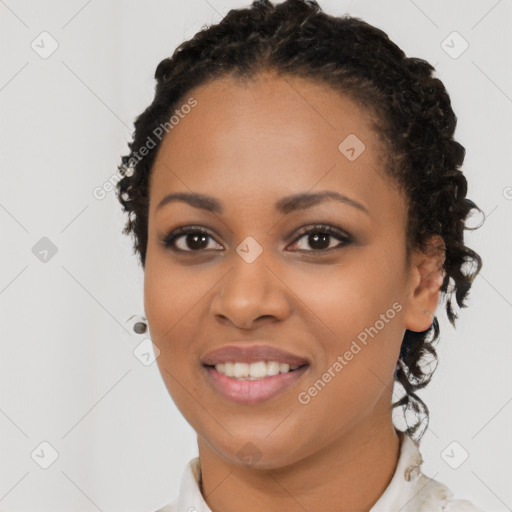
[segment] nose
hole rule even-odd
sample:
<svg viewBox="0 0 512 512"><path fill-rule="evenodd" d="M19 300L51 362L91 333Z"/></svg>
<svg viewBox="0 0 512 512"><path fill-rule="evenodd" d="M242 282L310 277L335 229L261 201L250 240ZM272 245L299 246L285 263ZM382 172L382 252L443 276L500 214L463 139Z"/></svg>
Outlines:
<svg viewBox="0 0 512 512"><path fill-rule="evenodd" d="M272 264L264 257L265 251L250 263L236 253L233 258L233 265L218 285L211 302L211 313L219 322L233 325L243 330L253 329L264 323L282 321L290 314L291 304L291 291L279 277L279 269L272 268Z"/></svg>

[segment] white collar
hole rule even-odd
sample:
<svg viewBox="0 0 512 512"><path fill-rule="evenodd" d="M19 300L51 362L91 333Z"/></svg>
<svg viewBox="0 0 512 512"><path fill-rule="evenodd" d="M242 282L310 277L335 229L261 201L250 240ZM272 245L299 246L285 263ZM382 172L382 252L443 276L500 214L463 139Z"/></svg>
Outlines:
<svg viewBox="0 0 512 512"><path fill-rule="evenodd" d="M395 472L388 486L369 512L440 512L444 511L471 512L482 512L468 501L464 500L453 500L453 494L445 485L424 475L421 471L422 459L417 442L403 432L398 431L401 440L399 456ZM172 503L156 512L212 512L202 496L198 482L200 477L200 458L196 457L189 461L185 468L182 478L178 498Z"/></svg>

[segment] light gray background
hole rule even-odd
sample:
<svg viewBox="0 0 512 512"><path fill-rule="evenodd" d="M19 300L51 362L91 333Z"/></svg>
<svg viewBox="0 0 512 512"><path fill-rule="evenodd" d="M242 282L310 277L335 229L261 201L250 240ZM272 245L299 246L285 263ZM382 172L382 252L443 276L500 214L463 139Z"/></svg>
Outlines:
<svg viewBox="0 0 512 512"><path fill-rule="evenodd" d="M248 5L246 0L59 1L0 0L0 173L0 211L1 243L0 288L1 347L0 368L0 511L152 511L175 498L185 463L197 453L194 433L174 407L155 364L146 367L132 354L144 337L131 334L129 316L143 313L142 274L131 251L131 241L120 233L125 219L113 191L100 201L92 193L112 178L131 137L133 119L152 101L156 64L207 23L217 22L230 8ZM467 309L460 312L456 331L449 325L442 307L437 310L441 323L440 364L431 385L420 394L431 410L430 429L422 440L425 473L447 484L460 497L469 498L488 512L512 510L511 461L512 402L510 325L512 302L510 261L512 204L511 142L512 72L510 67L512 6L510 0L463 1L443 0L348 1L320 0L321 7L330 14L351 13L383 29L410 56L423 57L435 65L450 94L459 120L456 137L468 149L464 169L469 181L469 195L488 215L483 228L467 234L467 244L482 255L485 267L475 281ZM455 440L470 456L458 469L452 469L440 454ZM447 53L441 43L456 30L470 45L457 59ZM31 250L45 236L57 247L57 253L44 264ZM44 60L30 45L51 48L45 30L58 42L58 49ZM41 442L49 442L59 456L47 470L39 467L52 453ZM463 40L448 41L454 53ZM451 459L461 458L460 446L456 445Z"/></svg>

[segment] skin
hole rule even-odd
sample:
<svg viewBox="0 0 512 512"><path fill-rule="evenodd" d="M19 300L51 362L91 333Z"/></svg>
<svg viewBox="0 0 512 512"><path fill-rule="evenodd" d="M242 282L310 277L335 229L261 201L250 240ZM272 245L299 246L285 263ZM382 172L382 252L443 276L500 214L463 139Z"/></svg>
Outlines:
<svg viewBox="0 0 512 512"><path fill-rule="evenodd" d="M429 255L415 251L408 269L405 257L406 200L401 191L392 184L382 168L382 147L371 127L369 113L325 85L298 78L282 78L266 72L253 81L242 84L223 77L188 92L183 103L192 96L199 102L164 138L151 174L147 251L144 288L145 311L153 341L160 351L158 366L173 401L196 432L202 471L201 491L212 512L306 510L368 511L387 487L396 467L400 440L391 418L392 389L396 364L405 330L422 331L430 327L439 298L444 250ZM209 384L199 359L209 351L240 340L250 345L264 342L307 358L311 365L294 386L272 399L255 404L237 404L222 397ZM297 395L308 390L366 328L371 326L397 302L401 308L308 404L299 403ZM363 204L369 213L330 199L300 212L276 213L274 203L286 195L322 190L338 191ZM199 210L183 202L172 202L157 210L160 200L171 192L198 192L216 197L226 209L222 214ZM204 248L194 252L184 235L176 243L185 253L174 252L161 241L170 231L185 225L201 226L211 231ZM351 235L354 242L346 245L334 236L327 239L330 250L321 251L296 230L318 223L330 224ZM365 150L352 162L337 147L351 133L365 143ZM264 251L250 264L235 250L250 235ZM260 459L247 465L236 453L250 442L255 446Z"/></svg>

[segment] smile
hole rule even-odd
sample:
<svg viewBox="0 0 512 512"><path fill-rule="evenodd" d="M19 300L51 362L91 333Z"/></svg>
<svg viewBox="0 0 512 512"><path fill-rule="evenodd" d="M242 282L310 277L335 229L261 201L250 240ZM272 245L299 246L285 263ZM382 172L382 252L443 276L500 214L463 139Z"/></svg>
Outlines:
<svg viewBox="0 0 512 512"><path fill-rule="evenodd" d="M212 388L226 399L239 403L252 404L268 400L279 394L297 382L309 368L308 364L290 367L290 365L271 361L267 362L259 361L250 364L246 363L228 362L215 365L203 365L206 371L208 381Z"/></svg>
<svg viewBox="0 0 512 512"><path fill-rule="evenodd" d="M219 372L229 377L233 377L239 379L255 380L289 372L298 369L300 365L291 366L286 363L281 363L277 361L270 361L268 362L262 361L250 363L240 362L229 362L216 364L215 369Z"/></svg>

